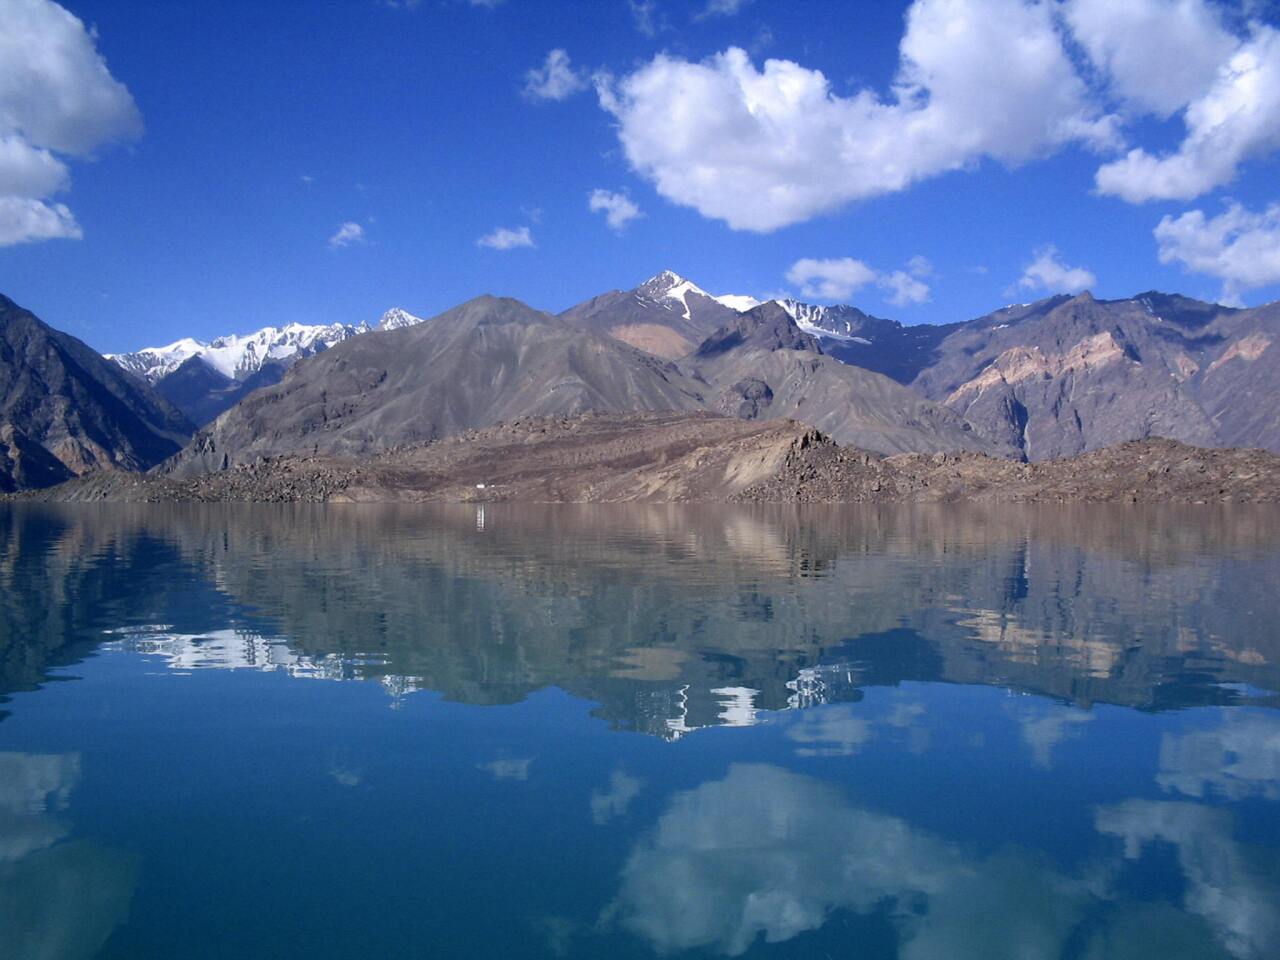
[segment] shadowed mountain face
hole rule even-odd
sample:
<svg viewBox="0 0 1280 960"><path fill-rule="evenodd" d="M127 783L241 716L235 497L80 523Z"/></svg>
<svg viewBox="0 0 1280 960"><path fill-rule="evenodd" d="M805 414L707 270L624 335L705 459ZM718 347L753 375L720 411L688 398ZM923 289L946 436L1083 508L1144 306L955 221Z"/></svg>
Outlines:
<svg viewBox="0 0 1280 960"><path fill-rule="evenodd" d="M803 330L820 338L824 352L847 363L883 374L902 384L910 384L922 370L932 362L936 349L943 339L963 325L959 323L941 325L923 324L907 326L897 321L872 316L851 305L820 306L791 300L779 301Z"/></svg>
<svg viewBox="0 0 1280 960"><path fill-rule="evenodd" d="M1001 440L992 441L976 432L959 415L880 374L827 357L817 338L801 330L785 307L772 300L739 315L705 341L684 363L716 389L714 401L719 412L747 418L793 418L813 425L841 444L886 454L914 451L981 452L999 456L1014 455L1014 449Z"/></svg>
<svg viewBox="0 0 1280 960"><path fill-rule="evenodd" d="M357 455L402 444L427 441L522 417L642 411L691 411L703 408L702 386L664 361L607 338L594 336L512 300L482 296L417 326L356 337L295 365L279 384L257 391L196 438L174 467L180 473L200 472L259 457L296 452Z"/></svg>
<svg viewBox="0 0 1280 960"><path fill-rule="evenodd" d="M605 293L560 313L563 320L590 332L609 336L666 359L677 359L690 353L709 335L724 325L732 322L736 313L687 280L669 271L664 271L632 290Z"/></svg>
<svg viewBox="0 0 1280 960"><path fill-rule="evenodd" d="M861 698L864 688L918 680L1006 686L1087 706L1100 701L1149 710L1247 701L1275 706L1280 677L1272 577L1280 544L1275 512L1243 508L1035 508L967 506L862 509L485 506L254 507L0 507L4 616L0 632L0 691L30 688L51 666L72 661L105 640L170 657L175 667L277 667L300 675L376 679L392 690L430 689L469 703L508 703L552 684L601 703L599 712L619 726L666 736L721 721L725 687L751 690L753 708L774 709Z"/></svg>
<svg viewBox="0 0 1280 960"><path fill-rule="evenodd" d="M289 366L283 362L267 362L243 380L233 380L212 367L200 357L190 357L175 370L156 381L155 390L190 419L197 426L205 426L256 389L278 383Z"/></svg>
<svg viewBox="0 0 1280 960"><path fill-rule="evenodd" d="M76 339L47 326L29 312L0 295L0 430L0 489L41 485L102 469L145 470L176 452L191 434L192 424L154 391Z"/></svg>

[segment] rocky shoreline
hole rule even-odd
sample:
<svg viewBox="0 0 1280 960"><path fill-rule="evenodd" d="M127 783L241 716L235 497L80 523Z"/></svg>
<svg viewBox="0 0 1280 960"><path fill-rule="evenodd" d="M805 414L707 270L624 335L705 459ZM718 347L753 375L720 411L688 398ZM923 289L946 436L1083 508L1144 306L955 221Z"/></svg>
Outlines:
<svg viewBox="0 0 1280 960"><path fill-rule="evenodd" d="M1161 438L1130 442L1071 458L1029 464L976 454L902 454L887 457L839 446L815 429L793 420L745 421L702 413L523 419L434 442L399 447L362 459L321 456L273 456L190 477L160 467L146 474L103 472L46 489L9 496L9 500L101 502L692 502L873 503L979 501L1033 503L1280 503L1280 457L1258 450L1200 448Z"/></svg>

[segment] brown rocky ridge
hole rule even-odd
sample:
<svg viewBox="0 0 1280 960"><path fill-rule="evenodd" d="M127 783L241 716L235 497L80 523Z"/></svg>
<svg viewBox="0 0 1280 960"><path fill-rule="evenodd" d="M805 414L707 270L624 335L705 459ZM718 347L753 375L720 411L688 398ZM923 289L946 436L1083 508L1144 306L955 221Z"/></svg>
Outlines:
<svg viewBox="0 0 1280 960"><path fill-rule="evenodd" d="M526 418L432 442L397 446L372 456L300 455L269 456L196 475L158 468L145 475L102 474L21 495L22 499L69 501L258 502L636 502L767 502L866 503L980 501L1019 502L1280 502L1280 456L1257 450L1199 448L1161 438L1125 443L1072 458L1026 464L975 453L881 455L839 446L816 429L793 420L748 421L697 412Z"/></svg>

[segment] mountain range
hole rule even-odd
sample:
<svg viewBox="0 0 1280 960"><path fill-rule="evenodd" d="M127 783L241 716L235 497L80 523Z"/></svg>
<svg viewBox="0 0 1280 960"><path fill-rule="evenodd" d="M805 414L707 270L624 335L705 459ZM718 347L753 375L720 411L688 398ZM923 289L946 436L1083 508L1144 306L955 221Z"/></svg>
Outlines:
<svg viewBox="0 0 1280 960"><path fill-rule="evenodd" d="M198 425L202 426L257 388L279 382L286 369L299 359L311 356L352 337L374 330L401 329L424 321L396 306L385 312L378 323L312 325L294 322L283 326L269 326L245 335L230 334L205 342L188 337L164 346L144 348L134 352L105 356L147 382Z"/></svg>
<svg viewBox="0 0 1280 960"><path fill-rule="evenodd" d="M1257 446L1280 452L1280 352L1271 346L1280 334L1280 303L1245 311L1154 292L1123 300L1101 301L1086 293L1009 306L964 323L908 326L852 307L712 294L668 270L627 291L611 291L553 316L509 299L483 296L426 321L395 307L376 324L288 325L203 342L191 339L103 359L6 300L0 317L6 339L57 344L92 386L69 398L32 372L48 365L49 351L9 350L0 360L5 402L0 422L0 469L6 488L40 486L101 467L146 469L177 451L196 426L205 428L168 468L189 473L280 454L360 455L447 437L519 418L649 412L714 413L748 419L792 418L815 426L841 444L879 453L969 451L1033 461L1069 456L1130 440L1163 437L1202 446ZM47 385L39 402L28 399L36 382Z"/></svg>

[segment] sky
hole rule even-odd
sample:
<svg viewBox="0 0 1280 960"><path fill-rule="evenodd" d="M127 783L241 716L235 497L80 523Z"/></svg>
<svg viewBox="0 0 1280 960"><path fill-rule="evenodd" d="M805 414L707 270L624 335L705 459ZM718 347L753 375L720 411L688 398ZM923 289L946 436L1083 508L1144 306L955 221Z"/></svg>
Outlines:
<svg viewBox="0 0 1280 960"><path fill-rule="evenodd" d="M908 323L964 321L1010 303L1086 289L1105 299L1156 289L1247 306L1280 299L1280 10L1258 0L915 0L911 3L742 0L356 0L320 3L156 0L0 0L0 292L106 353L287 323L372 322L394 305L425 318L482 293L512 296L552 313L671 268L711 292L847 303Z"/></svg>

